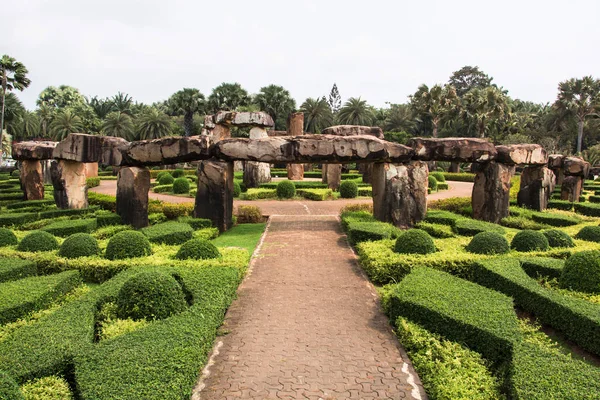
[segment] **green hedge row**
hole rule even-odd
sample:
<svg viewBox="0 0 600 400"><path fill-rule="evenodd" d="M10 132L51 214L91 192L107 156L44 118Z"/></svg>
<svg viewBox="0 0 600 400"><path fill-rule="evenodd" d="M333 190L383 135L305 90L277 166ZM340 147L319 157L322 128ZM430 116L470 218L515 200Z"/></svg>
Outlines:
<svg viewBox="0 0 600 400"><path fill-rule="evenodd" d="M594 203L574 203L574 208L577 213L587 216L596 217L600 217L600 204Z"/></svg>
<svg viewBox="0 0 600 400"><path fill-rule="evenodd" d="M0 282L3 282L21 279L30 276L37 274L37 268L36 263L30 260L26 260L15 258L8 258L0 257Z"/></svg>
<svg viewBox="0 0 600 400"><path fill-rule="evenodd" d="M90 233L94 231L97 227L97 222L96 218L88 218L84 219L80 219L60 221L52 223L42 228L41 230L48 232L55 236L64 237L70 236L75 233Z"/></svg>
<svg viewBox="0 0 600 400"><path fill-rule="evenodd" d="M319 189L328 188L327 184L321 182L307 181L291 181L297 189ZM264 183L259 185L259 188L268 189L276 189L278 182L271 182L269 183Z"/></svg>
<svg viewBox="0 0 600 400"><path fill-rule="evenodd" d="M528 275L532 277L542 276L559 279L564 267L564 260L546 257L533 257L529 258L521 258L521 266Z"/></svg>
<svg viewBox="0 0 600 400"><path fill-rule="evenodd" d="M444 172L443 174L446 180L451 181L474 182L475 176L475 174L469 173L456 173Z"/></svg>
<svg viewBox="0 0 600 400"><path fill-rule="evenodd" d="M573 210L573 203L569 201L563 200L549 200L548 203L548 208L553 209L557 209L562 210L569 211Z"/></svg>
<svg viewBox="0 0 600 400"><path fill-rule="evenodd" d="M182 244L192 238L194 230L189 224L180 222L170 221L169 222L161 223L148 227L142 229L142 233L152 242L157 243L162 243L170 245Z"/></svg>
<svg viewBox="0 0 600 400"><path fill-rule="evenodd" d="M6 209L20 209L25 208L32 207L51 206L55 204L54 200L28 200L26 201L18 202L7 205Z"/></svg>
<svg viewBox="0 0 600 400"><path fill-rule="evenodd" d="M320 189L299 189L295 192L302 197L308 200L317 201L322 201L329 200L333 198L333 189L322 188Z"/></svg>
<svg viewBox="0 0 600 400"><path fill-rule="evenodd" d="M572 216L567 216L555 213L545 212L533 212L532 217L533 221L544 224L557 227L564 227L569 226L576 225L581 222L581 218L576 217Z"/></svg>

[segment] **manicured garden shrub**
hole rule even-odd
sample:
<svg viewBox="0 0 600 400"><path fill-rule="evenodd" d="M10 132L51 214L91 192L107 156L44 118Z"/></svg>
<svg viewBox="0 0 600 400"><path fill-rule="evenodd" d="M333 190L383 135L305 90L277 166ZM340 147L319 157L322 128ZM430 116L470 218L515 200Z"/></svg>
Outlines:
<svg viewBox="0 0 600 400"><path fill-rule="evenodd" d="M152 188L152 191L156 193L165 193L172 192L173 190L173 184L167 184L165 185L157 185Z"/></svg>
<svg viewBox="0 0 600 400"><path fill-rule="evenodd" d="M25 212L23 213L12 213L0 214L0 227L15 225L22 225L31 222L36 221L39 217L38 213L32 212Z"/></svg>
<svg viewBox="0 0 600 400"><path fill-rule="evenodd" d="M97 240L91 235L87 233L75 233L64 240L59 249L59 255L66 258L76 258L97 255L100 251Z"/></svg>
<svg viewBox="0 0 600 400"><path fill-rule="evenodd" d="M565 260L546 257L529 257L520 259L521 266L528 275L534 278L538 276L541 276L560 279L564 266Z"/></svg>
<svg viewBox="0 0 600 400"><path fill-rule="evenodd" d="M449 181L457 181L470 182L474 182L475 176L475 174L471 173L454 173L444 172L443 174L446 180Z"/></svg>
<svg viewBox="0 0 600 400"><path fill-rule="evenodd" d="M167 222L158 224L144 228L140 231L147 237L150 242L172 245L181 244L191 239L193 234L193 229L189 224L173 221L169 221Z"/></svg>
<svg viewBox="0 0 600 400"><path fill-rule="evenodd" d="M470 243L466 246L466 250L471 253L492 255L493 254L501 254L508 253L510 249L508 241L504 236L494 232L480 232L473 237Z"/></svg>
<svg viewBox="0 0 600 400"><path fill-rule="evenodd" d="M74 396L66 379L58 376L49 376L41 378L25 383L20 389L26 400L36 400L40 399L49 400L73 400Z"/></svg>
<svg viewBox="0 0 600 400"><path fill-rule="evenodd" d="M322 188L324 189L297 189L296 194L306 199L314 201L324 201L333 198L333 189Z"/></svg>
<svg viewBox="0 0 600 400"><path fill-rule="evenodd" d="M463 219L463 217L455 213L443 210L428 210L425 219L426 222L433 223L441 224L450 226L454 226L459 219Z"/></svg>
<svg viewBox="0 0 600 400"><path fill-rule="evenodd" d="M395 242L394 251L401 254L427 254L435 252L436 250L434 242L430 235L425 231L417 229L409 229L398 237Z"/></svg>
<svg viewBox="0 0 600 400"><path fill-rule="evenodd" d="M102 194L90 191L88 194L88 200L89 204L94 206L98 206L102 209L114 212L116 211L116 197L110 195Z"/></svg>
<svg viewBox="0 0 600 400"><path fill-rule="evenodd" d="M26 201L18 202L10 204L9 204L5 207L8 209L18 209L32 207L36 207L51 206L55 204L55 200L28 200Z"/></svg>
<svg viewBox="0 0 600 400"><path fill-rule="evenodd" d="M465 236L473 236L481 232L495 232L500 234L504 234L506 232L502 226L488 222L470 219L466 218L463 218L456 221L454 226L454 230L459 234Z"/></svg>
<svg viewBox="0 0 600 400"><path fill-rule="evenodd" d="M429 176L431 176L435 178L438 184L446 182L446 179L443 172L438 171L434 171L429 173Z"/></svg>
<svg viewBox="0 0 600 400"><path fill-rule="evenodd" d="M173 185L173 193L178 194L182 194L189 193L190 189L190 181L187 179L183 177L174 180Z"/></svg>
<svg viewBox="0 0 600 400"><path fill-rule="evenodd" d="M115 225L120 225L123 223L120 215L119 215L115 213L103 211L96 214L97 226L100 227Z"/></svg>
<svg viewBox="0 0 600 400"><path fill-rule="evenodd" d="M548 250L549 246L548 240L545 235L540 232L531 230L522 230L517 233L514 237L511 243L511 248L517 251L523 252L538 251L544 251Z"/></svg>
<svg viewBox="0 0 600 400"><path fill-rule="evenodd" d="M45 251L49 251L54 250L58 248L58 243L55 237L51 234L47 232L43 231L34 231L24 237L18 245L17 248L20 251L36 252Z"/></svg>
<svg viewBox="0 0 600 400"><path fill-rule="evenodd" d="M162 211L165 216L169 219L176 219L183 216L189 216L193 213L194 207L194 203L164 203L162 206Z"/></svg>
<svg viewBox="0 0 600 400"><path fill-rule="evenodd" d="M19 178L20 176L20 171L18 169L11 171L11 177L15 178Z"/></svg>
<svg viewBox="0 0 600 400"><path fill-rule="evenodd" d="M182 177L186 174L185 173L183 169L176 169L170 174L176 179Z"/></svg>
<svg viewBox="0 0 600 400"><path fill-rule="evenodd" d="M184 243L180 248L177 253L175 257L178 259L207 259L220 258L221 254L217 248L213 244L206 240L200 239L193 239Z"/></svg>
<svg viewBox="0 0 600 400"><path fill-rule="evenodd" d="M197 218L186 216L182 217L180 217L176 220L181 223L185 223L189 225L195 230L203 229L212 227L212 221L209 219L201 218Z"/></svg>
<svg viewBox="0 0 600 400"><path fill-rule="evenodd" d="M372 222L349 222L347 225L347 231L348 239L351 245L355 245L358 243L366 241L373 241L392 238L397 236L398 229L387 223L376 221Z"/></svg>
<svg viewBox="0 0 600 400"><path fill-rule="evenodd" d="M532 214L532 218L534 221L552 226L563 227L575 225L581 222L581 219L576 217L566 216L558 214L550 213L537 212Z"/></svg>
<svg viewBox="0 0 600 400"><path fill-rule="evenodd" d="M547 239L550 247L574 247L575 245L571 237L565 232L561 230L556 229L547 230L542 232Z"/></svg>
<svg viewBox="0 0 600 400"><path fill-rule="evenodd" d="M88 177L90 178L86 178L86 184L87 188L92 188L96 187L100 185L100 177Z"/></svg>
<svg viewBox="0 0 600 400"><path fill-rule="evenodd" d="M183 311L187 308L187 304L183 290L181 286L173 276L156 271L141 272L130 278L123 284L117 296L117 304L119 317L124 319L131 318L135 320L146 319L152 320L157 319L163 319L175 314Z"/></svg>
<svg viewBox="0 0 600 400"><path fill-rule="evenodd" d="M600 251L585 251L572 254L566 261L559 282L561 287L588 293L600 293Z"/></svg>
<svg viewBox="0 0 600 400"><path fill-rule="evenodd" d="M596 217L600 217L600 204L596 203L573 203L574 205L575 212L587 216Z"/></svg>
<svg viewBox="0 0 600 400"><path fill-rule="evenodd" d="M105 257L110 260L132 258L148 256L152 253L150 243L147 237L142 233L137 231L129 230L120 232L111 237L107 245Z"/></svg>
<svg viewBox="0 0 600 400"><path fill-rule="evenodd" d="M239 183L236 181L234 181L233 184L233 194L234 198L238 198L240 195L242 191L241 192L241 187Z"/></svg>
<svg viewBox="0 0 600 400"><path fill-rule="evenodd" d="M0 228L0 247L7 246L16 245L18 242L17 238L13 231L7 228Z"/></svg>
<svg viewBox="0 0 600 400"><path fill-rule="evenodd" d="M600 242L600 226L585 226L587 227L583 227L576 235L575 238L592 242Z"/></svg>
<svg viewBox="0 0 600 400"><path fill-rule="evenodd" d="M437 186L438 191L444 190L448 190L449 188L449 184L444 182L439 182L438 181Z"/></svg>
<svg viewBox="0 0 600 400"><path fill-rule="evenodd" d="M85 219L69 220L59 221L46 226L41 229L56 236L63 237L69 236L75 233L90 233L96 229L97 225L97 221L94 217L93 219Z"/></svg>
<svg viewBox="0 0 600 400"><path fill-rule="evenodd" d="M598 195L592 195L587 199L592 203L600 203L600 196Z"/></svg>
<svg viewBox="0 0 600 400"><path fill-rule="evenodd" d="M164 185L173 184L174 182L174 177L169 173L165 173L158 179L159 185Z"/></svg>
<svg viewBox="0 0 600 400"><path fill-rule="evenodd" d="M428 204L428 210L443 210L462 215L466 207L471 207L471 199L463 197L451 197L453 198L442 199L433 201Z"/></svg>
<svg viewBox="0 0 600 400"><path fill-rule="evenodd" d="M257 223L262 222L264 218L263 219L262 213L259 207L254 206L240 205L237 209L237 213L238 223Z"/></svg>
<svg viewBox="0 0 600 400"><path fill-rule="evenodd" d="M420 229L426 232L433 237L438 238L447 238L454 237L455 235L451 227L446 225L440 224L432 223L421 221L415 225L415 228Z"/></svg>
<svg viewBox="0 0 600 400"><path fill-rule="evenodd" d="M297 189L321 189L328 188L328 185L325 183L313 181L291 181ZM259 188L264 189L276 189L279 182L270 182L268 183L263 183L259 185Z"/></svg>
<svg viewBox="0 0 600 400"><path fill-rule="evenodd" d="M294 183L288 180L284 180L284 181L279 182L276 189L277 197L282 198L291 198L295 196L296 190Z"/></svg>
<svg viewBox="0 0 600 400"><path fill-rule="evenodd" d="M506 227L518 229L522 230L524 229L535 230L539 230L549 228L549 226L541 223L536 222L526 217L521 215L517 216L511 216L503 218L500 222L501 225Z"/></svg>
<svg viewBox="0 0 600 400"><path fill-rule="evenodd" d="M432 190L430 191L437 191L438 184L437 180L434 176L430 175L428 177L428 188Z"/></svg>
<svg viewBox="0 0 600 400"><path fill-rule="evenodd" d="M278 197L276 189L253 188L249 188L240 199L247 200L272 199L274 199Z"/></svg>
<svg viewBox="0 0 600 400"><path fill-rule="evenodd" d="M358 187L355 181L342 181L340 184L339 188L340 196L343 198L356 198L358 195Z"/></svg>
<svg viewBox="0 0 600 400"><path fill-rule="evenodd" d="M4 282L8 281L17 280L28 276L37 275L37 268L36 263L30 260L25 260L17 258L8 258L0 257L0 282Z"/></svg>
<svg viewBox="0 0 600 400"><path fill-rule="evenodd" d="M161 171L157 173L155 177L156 180L159 181L161 177L165 175L170 174L168 171ZM153 175L153 172L151 172L151 175Z"/></svg>
<svg viewBox="0 0 600 400"><path fill-rule="evenodd" d="M25 400L21 392L17 383L12 379L4 372L0 370L0 399L13 400Z"/></svg>

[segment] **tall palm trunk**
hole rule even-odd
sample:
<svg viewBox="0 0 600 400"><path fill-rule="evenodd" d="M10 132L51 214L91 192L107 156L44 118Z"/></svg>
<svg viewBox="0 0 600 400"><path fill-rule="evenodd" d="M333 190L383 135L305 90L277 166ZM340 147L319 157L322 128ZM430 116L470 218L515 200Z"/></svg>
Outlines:
<svg viewBox="0 0 600 400"><path fill-rule="evenodd" d="M578 127L577 146L577 153L581 153L582 149L582 141L583 135L584 121L581 117L578 122Z"/></svg>
<svg viewBox="0 0 600 400"><path fill-rule="evenodd" d="M479 134L480 138L485 138L485 124L483 120L479 123Z"/></svg>
<svg viewBox="0 0 600 400"><path fill-rule="evenodd" d="M432 121L433 125L433 138L437 138L438 136L438 121L437 119L433 119Z"/></svg>
<svg viewBox="0 0 600 400"><path fill-rule="evenodd" d="M193 128L193 113L186 113L184 116L184 133L185 137L189 137L192 136Z"/></svg>

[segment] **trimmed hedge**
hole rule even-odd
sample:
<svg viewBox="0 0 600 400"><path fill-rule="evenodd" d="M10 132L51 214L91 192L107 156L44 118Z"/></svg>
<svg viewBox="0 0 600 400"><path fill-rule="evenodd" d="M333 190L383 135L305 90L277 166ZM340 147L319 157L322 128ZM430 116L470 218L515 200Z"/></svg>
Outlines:
<svg viewBox="0 0 600 400"><path fill-rule="evenodd" d="M189 225L195 230L203 229L212 227L212 222L210 219L200 218L196 218L188 216L182 216L177 219L178 222L187 224Z"/></svg>
<svg viewBox="0 0 600 400"><path fill-rule="evenodd" d="M76 233L90 233L94 231L97 227L97 221L94 217L93 219L83 219L71 220L59 221L46 226L40 229L46 232L50 233L55 236L64 237L72 235Z"/></svg>
<svg viewBox="0 0 600 400"><path fill-rule="evenodd" d="M311 181L288 181L293 183L296 189L324 189L329 188L327 184L321 182ZM276 189L279 182L270 182L268 183L263 183L259 185L259 188L266 189Z"/></svg>
<svg viewBox="0 0 600 400"><path fill-rule="evenodd" d="M340 196L343 198L356 198L358 195L358 187L356 183L356 182L348 180L344 181L342 181L339 188Z"/></svg>
<svg viewBox="0 0 600 400"><path fill-rule="evenodd" d="M561 287L582 292L595 294L600 293L600 251L585 251L572 254L565 262L564 268L560 277L559 282Z"/></svg>
<svg viewBox="0 0 600 400"><path fill-rule="evenodd" d="M438 238L447 238L454 237L455 235L450 226L440 224L425 222L421 221L415 225L415 228L420 229L426 232L433 237Z"/></svg>
<svg viewBox="0 0 600 400"><path fill-rule="evenodd" d="M530 258L521 258L520 260L521 266L528 275L532 277L542 276L552 278L560 278L566 261L559 259L544 257L532 257Z"/></svg>
<svg viewBox="0 0 600 400"><path fill-rule="evenodd" d="M449 211L441 210L428 210L424 220L427 222L453 226L455 225L457 221L464 218L462 216Z"/></svg>
<svg viewBox="0 0 600 400"><path fill-rule="evenodd" d="M206 240L200 239L193 239L184 243L180 248L176 254L174 258L181 259L214 259L219 258L222 256L218 249L213 244Z"/></svg>
<svg viewBox="0 0 600 400"><path fill-rule="evenodd" d="M537 213L532 213L532 219L536 222L552 226L559 227L564 227L569 226L576 225L581 222L581 219L579 218L552 213L535 212Z"/></svg>
<svg viewBox="0 0 600 400"><path fill-rule="evenodd" d="M251 223L260 223L264 221L263 217L262 212L259 207L255 206L241 205L237 207L237 220L238 224Z"/></svg>
<svg viewBox="0 0 600 400"><path fill-rule="evenodd" d="M465 218L463 218L456 221L454 227L455 232L461 235L466 236L474 236L479 233L484 232L495 232L499 234L504 234L505 230L502 226L492 223L488 222Z"/></svg>
<svg viewBox="0 0 600 400"><path fill-rule="evenodd" d="M555 247L564 247L568 248L576 246L575 245L571 237L565 232L561 230L555 229L544 231L542 232L547 239L550 247L554 248Z"/></svg>
<svg viewBox="0 0 600 400"><path fill-rule="evenodd" d="M233 194L234 198L238 198L240 195L242 193L240 183L239 185L238 181L234 181L233 184Z"/></svg>
<svg viewBox="0 0 600 400"><path fill-rule="evenodd" d="M573 209L574 203L564 200L549 200L548 203L548 208L553 209L557 209L567 211L572 211Z"/></svg>
<svg viewBox="0 0 600 400"><path fill-rule="evenodd" d="M544 251L548 250L549 246L548 240L545 235L540 232L531 230L522 230L517 233L513 238L511 244L511 248L517 251L521 252L540 251Z"/></svg>
<svg viewBox="0 0 600 400"><path fill-rule="evenodd" d="M510 250L509 243L505 237L495 232L480 232L473 237L470 243L466 246L466 250L471 253L492 255L495 254L501 254L508 253Z"/></svg>
<svg viewBox="0 0 600 400"><path fill-rule="evenodd" d="M0 399L13 400L25 400L21 392L17 383L12 379L4 372L0 370Z"/></svg>
<svg viewBox="0 0 600 400"><path fill-rule="evenodd" d="M106 248L105 257L110 260L143 257L152 254L151 246L147 237L141 232L130 230L122 231L111 237Z"/></svg>
<svg viewBox="0 0 600 400"><path fill-rule="evenodd" d="M577 213L587 216L596 217L600 217L600 204L594 203L574 203L574 208Z"/></svg>
<svg viewBox="0 0 600 400"><path fill-rule="evenodd" d="M600 226L585 226L576 234L575 238L587 241L600 243Z"/></svg>
<svg viewBox="0 0 600 400"><path fill-rule="evenodd" d="M536 222L522 215L518 216L511 216L503 218L500 222L501 225L506 227L523 230L521 229L537 230L546 229L550 226Z"/></svg>
<svg viewBox="0 0 600 400"><path fill-rule="evenodd" d="M35 252L56 250L59 247L56 238L50 233L43 231L34 231L25 236L18 245L17 248L20 251Z"/></svg>
<svg viewBox="0 0 600 400"><path fill-rule="evenodd" d="M390 224L377 221L372 222L349 222L347 225L347 233L349 242L353 246L361 242L368 241L374 241L396 237L399 230Z"/></svg>
<svg viewBox="0 0 600 400"><path fill-rule="evenodd" d="M39 218L38 213L27 212L25 213L12 213L0 214L0 227L3 227L15 225L21 225L38 220Z"/></svg>
<svg viewBox="0 0 600 400"><path fill-rule="evenodd" d="M451 181L474 182L475 176L475 174L471 173L454 173L444 172L443 174L446 180Z"/></svg>
<svg viewBox="0 0 600 400"><path fill-rule="evenodd" d="M449 188L449 184L444 182L438 182L437 187L438 191L444 190L448 190Z"/></svg>
<svg viewBox="0 0 600 400"><path fill-rule="evenodd" d="M293 182L288 180L284 180L284 181L279 182L276 189L277 197L281 198L285 198L288 199L293 197L296 193L296 188Z"/></svg>
<svg viewBox="0 0 600 400"><path fill-rule="evenodd" d="M434 253L436 250L434 242L430 235L425 231L417 229L409 229L400 235L396 240L394 248L394 252L401 254L425 254Z"/></svg>
<svg viewBox="0 0 600 400"><path fill-rule="evenodd" d="M55 200L28 200L26 201L18 202L10 204L5 207L8 209L17 209L29 207L34 207L51 206L55 204Z"/></svg>
<svg viewBox="0 0 600 400"><path fill-rule="evenodd" d="M164 193L173 192L173 184L167 184L163 185L157 185L152 188L152 191L156 193Z"/></svg>
<svg viewBox="0 0 600 400"><path fill-rule="evenodd" d="M333 198L333 189L297 189L296 194L306 199L314 201L323 201L328 200Z"/></svg>
<svg viewBox="0 0 600 400"><path fill-rule="evenodd" d="M15 258L8 258L0 257L0 282L4 282L8 281L21 279L25 277L32 276L37 274L37 268L36 263L30 260L27 260Z"/></svg>
<svg viewBox="0 0 600 400"><path fill-rule="evenodd" d="M185 174L184 170L182 169L176 169L170 174L176 179L184 176Z"/></svg>
<svg viewBox="0 0 600 400"><path fill-rule="evenodd" d="M5 228L0 228L0 247L8 246L17 245L18 241L16 236L12 230Z"/></svg>
<svg viewBox="0 0 600 400"><path fill-rule="evenodd" d="M59 256L71 259L74 258L98 255L100 251L96 238L87 233L75 233L65 239L61 245L58 253Z"/></svg>
<svg viewBox="0 0 600 400"><path fill-rule="evenodd" d="M439 171L432 171L434 172L430 172L429 175L434 177L438 183L442 183L446 182L446 179L444 173Z"/></svg>
<svg viewBox="0 0 600 400"><path fill-rule="evenodd" d="M270 199L274 199L278 197L277 194L276 189L253 188L249 188L244 194L241 198L245 200L249 200Z"/></svg>
<svg viewBox="0 0 600 400"><path fill-rule="evenodd" d="M110 226L117 225L121 225L123 222L120 215L115 213L100 211L96 213L97 228L98 227Z"/></svg>
<svg viewBox="0 0 600 400"><path fill-rule="evenodd" d="M438 187L438 184L437 180L434 176L430 175L428 177L428 188L432 191L437 191Z"/></svg>
<svg viewBox="0 0 600 400"><path fill-rule="evenodd" d="M149 242L162 243L170 245L175 245L184 243L192 238L194 229L189 224L180 222L171 221L144 228L140 231L148 238Z"/></svg>

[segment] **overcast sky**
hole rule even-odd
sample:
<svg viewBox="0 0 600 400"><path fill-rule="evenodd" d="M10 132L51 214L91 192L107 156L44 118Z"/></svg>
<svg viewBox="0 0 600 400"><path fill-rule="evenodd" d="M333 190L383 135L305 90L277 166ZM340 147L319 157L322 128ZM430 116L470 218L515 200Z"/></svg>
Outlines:
<svg viewBox="0 0 600 400"><path fill-rule="evenodd" d="M76 87L86 96L111 96L120 91L130 94L135 100L150 103L163 100L184 87L196 87L208 96L213 88L223 82L238 82L252 94L267 84L278 84L288 89L299 105L308 97L328 95L333 83L337 83L343 100L359 96L376 106L384 106L386 102L401 103L422 84L445 83L452 73L465 65L477 65L516 98L538 102L552 102L556 96L558 82L569 78L589 75L600 76L600 0L494 1L390 1L264 0L197 1L109 0L3 0L0 30L0 53L12 55L29 69L30 87L18 95L28 108L34 108L37 96L47 86L64 84Z"/></svg>

